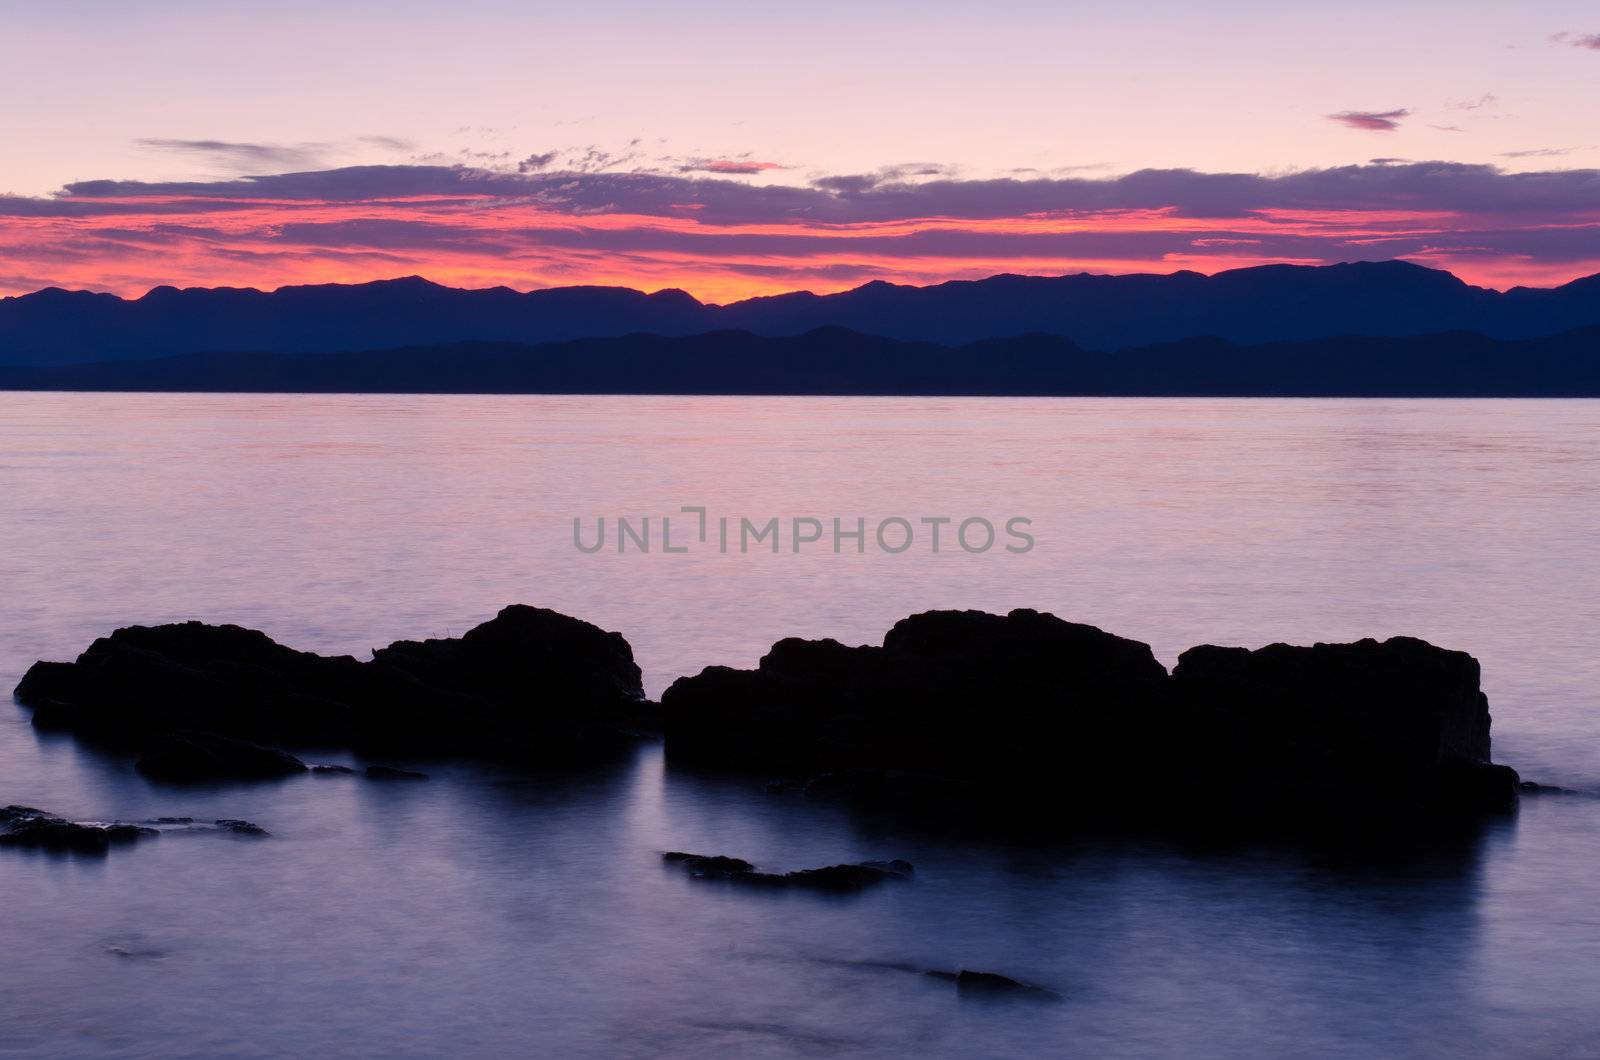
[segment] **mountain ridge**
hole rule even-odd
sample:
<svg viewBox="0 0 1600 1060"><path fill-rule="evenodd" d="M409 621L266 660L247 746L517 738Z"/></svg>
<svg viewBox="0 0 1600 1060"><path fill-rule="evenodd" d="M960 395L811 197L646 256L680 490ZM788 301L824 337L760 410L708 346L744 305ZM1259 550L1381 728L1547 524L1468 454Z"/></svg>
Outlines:
<svg viewBox="0 0 1600 1060"><path fill-rule="evenodd" d="M353 284L292 285L274 290L157 286L136 299L56 288L0 299L0 365L48 365L147 358L199 352L331 353L464 341L537 343L638 333L684 336L734 329L777 338L831 325L904 341L959 343L1038 332L1059 335L1087 349L1112 350L1213 335L1241 344L1309 340L1341 335L1418 335L1456 330L1502 339L1532 338L1600 323L1600 274L1550 288L1519 287L1503 292L1473 286L1448 273L1399 260L1318 266L1270 265L1212 273L1034 276L1005 274L918 287L877 281L835 294L790 292L717 305L672 287L648 293L624 287L574 286L519 292L507 287L455 289L415 276Z"/></svg>

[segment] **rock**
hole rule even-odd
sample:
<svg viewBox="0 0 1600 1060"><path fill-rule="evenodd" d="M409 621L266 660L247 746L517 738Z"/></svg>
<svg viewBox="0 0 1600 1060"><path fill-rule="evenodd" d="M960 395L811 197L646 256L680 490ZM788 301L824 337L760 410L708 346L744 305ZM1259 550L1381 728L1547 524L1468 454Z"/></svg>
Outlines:
<svg viewBox="0 0 1600 1060"><path fill-rule="evenodd" d="M957 972L931 970L923 974L954 983L958 989L964 993L1006 995L1026 995L1044 998L1059 999L1060 995L1054 991L1024 983L1009 977L996 973L962 969Z"/></svg>
<svg viewBox="0 0 1600 1060"><path fill-rule="evenodd" d="M723 880L746 885L780 888L792 887L840 893L855 892L886 881L908 879L914 871L910 863L900 859L836 865L781 873L760 872L747 860L725 856L709 856L672 851L663 854L663 861L683 865L695 879Z"/></svg>
<svg viewBox="0 0 1600 1060"><path fill-rule="evenodd" d="M32 709L35 727L72 732L86 739L145 754L155 775L189 778L215 766L207 749L193 746L196 732L262 745L343 748L363 753L412 757L459 756L528 765L584 765L615 757L659 725L628 644L620 635L551 611L514 604L459 638L395 642L364 663L348 656L325 657L284 647L256 630L194 622L122 629L96 641L72 663L42 662L33 665L16 689L16 699ZM180 733L185 744L167 746Z"/></svg>
<svg viewBox="0 0 1600 1060"><path fill-rule="evenodd" d="M370 780L389 781L424 781L429 779L428 774L381 765L371 765L366 768L365 773L366 778Z"/></svg>
<svg viewBox="0 0 1600 1060"><path fill-rule="evenodd" d="M114 845L125 844L159 833L154 829L120 822L107 825L69 821L30 807L9 806L0 810L0 846L22 847L90 854L104 854Z"/></svg>
<svg viewBox="0 0 1600 1060"><path fill-rule="evenodd" d="M356 770L351 767L340 765L318 764L309 766L310 772L317 775L324 776L355 775Z"/></svg>
<svg viewBox="0 0 1600 1060"><path fill-rule="evenodd" d="M237 835L253 837L267 837L271 834L260 826L246 820L232 819L218 819L214 823L221 830Z"/></svg>
<svg viewBox="0 0 1600 1060"><path fill-rule="evenodd" d="M1574 790L1554 785L1548 785L1532 781L1523 780L1518 783L1518 791L1523 795L1574 795L1580 793Z"/></svg>
<svg viewBox="0 0 1600 1060"><path fill-rule="evenodd" d="M1480 686L1478 661L1466 653L1445 650L1413 638L1300 647L1278 644L1255 650L1203 646L1183 652L1171 677L1179 710L1173 735L1189 752L1188 769L1179 769L1180 786L1192 795L1187 808L1209 814L1260 816L1379 825L1428 814L1472 814L1507 810L1516 804L1518 778L1510 768L1490 764L1490 714Z"/></svg>
<svg viewBox="0 0 1600 1060"><path fill-rule="evenodd" d="M952 780L1032 780L1039 790L1088 790L1126 776L1138 758L1137 738L1158 722L1169 679L1146 645L1033 611L1019 610L1004 616L975 612L928 612L902 620L887 633L882 647L848 647L833 641L780 640L751 672L715 666L675 682L662 698L668 752L675 764L789 775L871 770Z"/></svg>
<svg viewBox="0 0 1600 1060"><path fill-rule="evenodd" d="M262 747L251 742L211 733L185 731L171 733L157 739L137 760L136 767L143 775L156 780L178 783L196 783L235 780L256 780L278 778L307 772L307 767L298 759L282 751Z"/></svg>
<svg viewBox="0 0 1600 1060"><path fill-rule="evenodd" d="M664 861L671 863L678 863L693 872L702 873L707 872L716 873L749 872L754 870L753 864L743 859L724 856L706 856L676 851L667 851L662 856Z"/></svg>
<svg viewBox="0 0 1600 1060"><path fill-rule="evenodd" d="M819 868L794 871L777 876L769 874L755 874L761 877L760 882L834 892L854 892L891 880L907 879L910 875L910 864L898 860L895 864L904 865L905 871L883 867L886 863L841 864Z"/></svg>
<svg viewBox="0 0 1600 1060"><path fill-rule="evenodd" d="M894 816L966 827L1064 830L1398 828L1448 818L1506 811L1517 804L1516 772L1490 762L1490 719L1474 658L1409 638L1297 647L1189 649L1169 676L1145 645L1030 610L999 616L975 612L929 612L901 620L878 647L848 647L833 641L780 640L752 671L713 667L674 682L662 698L667 751L674 765L810 779L807 794Z"/></svg>

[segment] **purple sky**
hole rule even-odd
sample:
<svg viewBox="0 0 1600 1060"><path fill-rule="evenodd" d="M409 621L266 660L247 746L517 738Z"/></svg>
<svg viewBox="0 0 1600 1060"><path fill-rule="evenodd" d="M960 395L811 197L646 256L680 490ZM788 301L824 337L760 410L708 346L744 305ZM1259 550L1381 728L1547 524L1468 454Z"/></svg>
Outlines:
<svg viewBox="0 0 1600 1060"><path fill-rule="evenodd" d="M579 281L684 287L713 299L797 286L831 290L876 277L920 281L993 272L1130 271L1403 256L1494 285L1549 283L1600 270L1600 14L1591 3L1015 3L618 4L456 3L56 3L12 7L0 43L0 137L0 294L55 284L137 293L156 283L258 285L423 273L446 282L530 287Z"/></svg>

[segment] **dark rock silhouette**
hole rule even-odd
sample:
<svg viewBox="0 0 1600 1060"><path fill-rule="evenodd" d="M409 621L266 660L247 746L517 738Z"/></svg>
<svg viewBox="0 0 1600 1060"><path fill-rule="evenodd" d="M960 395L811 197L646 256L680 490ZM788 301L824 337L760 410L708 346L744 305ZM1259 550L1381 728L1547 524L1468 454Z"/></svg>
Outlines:
<svg viewBox="0 0 1600 1060"><path fill-rule="evenodd" d="M667 851L662 856L664 862L680 864L691 872L706 873L750 872L754 870L754 865L746 860L727 856L708 856L676 851Z"/></svg>
<svg viewBox="0 0 1600 1060"><path fill-rule="evenodd" d="M1178 730L1213 778L1208 797L1229 806L1276 805L1327 816L1377 818L1399 807L1475 812L1505 811L1517 803L1518 777L1511 768L1490 764L1490 716L1477 661L1466 653L1445 650L1413 638L1301 647L1278 644L1255 650L1201 646L1182 653L1172 676L1181 715Z"/></svg>
<svg viewBox="0 0 1600 1060"><path fill-rule="evenodd" d="M1517 803L1517 774L1489 762L1489 716L1475 659L1409 638L1299 648L1277 645L1257 651L1204 647L1187 651L1170 677L1145 645L1031 610L1002 616L974 612L930 612L897 622L880 647L847 647L832 641L780 641L752 672L715 667L676 681L663 696L668 755L675 764L764 774L815 775L805 790L893 816L1045 828L1289 826L1377 827L1507 810Z"/></svg>
<svg viewBox="0 0 1600 1060"><path fill-rule="evenodd" d="M157 829L125 823L100 824L73 822L31 807L13 805L0 809L0 846L20 847L88 854L105 854L112 846L130 843L142 838L158 834Z"/></svg>
<svg viewBox="0 0 1600 1060"><path fill-rule="evenodd" d="M12 805L0 809L0 846L32 848L52 851L103 855L113 847L160 835L164 829L179 832L212 831L253 838L264 838L271 834L265 829L249 821L234 819L217 819L211 826L197 824L191 816L165 816L139 823L118 822L104 823L71 821L32 807Z"/></svg>
<svg viewBox="0 0 1600 1060"><path fill-rule="evenodd" d="M188 731L178 731L161 736L148 747L137 761L136 766L140 773L152 779L178 783L196 783L229 780L256 780L278 778L307 772L307 767L297 758L280 750L262 747L248 741L211 733Z"/></svg>
<svg viewBox="0 0 1600 1060"><path fill-rule="evenodd" d="M1121 787L1148 771L1147 734L1163 722L1168 676L1146 645L1033 611L1019 610L1004 616L975 612L929 612L902 620L887 633L882 647L847 647L837 642L789 639L776 643L754 672L715 667L674 683L663 696L668 754L678 763L778 774L831 774L813 783L843 797L877 796L936 807L953 799L951 782L991 791L993 778L1004 777L1016 794L1065 808L1109 786Z"/></svg>
<svg viewBox="0 0 1600 1060"><path fill-rule="evenodd" d="M829 296L798 292L717 306L705 305L681 291L641 292L621 288L571 287L520 293L504 288L471 291L448 288L414 277L362 284L287 287L275 291L157 288L137 299L51 289L0 301L0 364L64 364L76 361L138 359L180 353L327 353L463 341L535 343L647 333L676 336L740 329L764 336L798 335L821 327L840 327L901 340L963 343L1035 332L1064 337L1088 349L1107 350L1207 336L1243 343L1308 340L1340 335L1408 335L1470 330L1495 338L1528 338L1600 323L1600 283L1593 277L1550 289L1517 288L1503 293L1466 284L1450 274L1399 261L1313 266L1274 265L1202 274L1034 277L1010 275L916 287L877 282Z"/></svg>
<svg viewBox="0 0 1600 1060"><path fill-rule="evenodd" d="M1514 341L1457 331L1400 337L1348 336L1243 346L1207 336L1107 353L1087 350L1060 336L1034 333L950 345L882 337L834 327L777 338L730 330L675 338L643 334L532 345L477 342L323 354L207 353L56 367L0 368L0 389L446 393L518 393L1277 396L1600 396L1600 326Z"/></svg>
<svg viewBox="0 0 1600 1060"><path fill-rule="evenodd" d="M321 776L344 776L353 775L357 772L354 768L341 765L317 764L309 766L309 771L313 774Z"/></svg>
<svg viewBox="0 0 1600 1060"><path fill-rule="evenodd" d="M221 830L236 835L258 838L270 837L270 832L260 826L246 820L234 819L218 819L214 823Z"/></svg>
<svg viewBox="0 0 1600 1060"><path fill-rule="evenodd" d="M957 972L933 970L925 972L927 976L952 982L963 994L988 995L1029 996L1044 999L1059 1000L1062 996L1054 991L1024 983L997 973L962 969Z"/></svg>
<svg viewBox="0 0 1600 1060"><path fill-rule="evenodd" d="M908 879L913 873L913 867L908 861L901 860L848 863L781 873L762 872L743 859L725 856L709 856L674 851L663 854L664 862L681 865L696 879L726 881L746 885L770 888L793 888L838 893L853 893L887 881Z"/></svg>
<svg viewBox="0 0 1600 1060"><path fill-rule="evenodd" d="M250 778L305 770L302 764L286 755L248 746L334 747L407 757L463 756L529 765L582 765L613 757L634 744L640 731L656 724L629 646L621 636L551 611L514 604L460 638L394 643L363 663L349 657L325 657L285 648L258 631L193 622L153 627L131 626L96 641L73 663L35 663L19 684L15 697L33 710L34 725L142 753L142 770L165 779Z"/></svg>
<svg viewBox="0 0 1600 1060"><path fill-rule="evenodd" d="M383 765L371 765L366 768L364 774L367 779L383 781L421 781L429 779L427 774Z"/></svg>

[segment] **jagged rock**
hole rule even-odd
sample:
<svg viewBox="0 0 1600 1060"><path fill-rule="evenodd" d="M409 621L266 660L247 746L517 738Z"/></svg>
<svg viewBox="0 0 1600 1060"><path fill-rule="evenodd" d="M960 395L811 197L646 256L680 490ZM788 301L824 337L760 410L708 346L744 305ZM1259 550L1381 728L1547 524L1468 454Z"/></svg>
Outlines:
<svg viewBox="0 0 1600 1060"><path fill-rule="evenodd" d="M668 851L663 854L663 860L669 863L679 863L692 872L700 873L709 872L713 873L746 872L753 871L754 865L746 860L727 856L706 856L676 851Z"/></svg>
<svg viewBox="0 0 1600 1060"><path fill-rule="evenodd" d="M371 765L366 768L365 773L366 779L384 781L424 781L429 779L426 773L407 770L381 765Z"/></svg>
<svg viewBox="0 0 1600 1060"><path fill-rule="evenodd" d="M253 630L192 622L152 627L130 626L96 641L73 663L37 662L17 686L16 699L33 709L34 725L137 751L157 751L152 767L180 773L196 754L163 746L177 733L203 733L270 746L339 747L366 753L414 757L454 755L525 764L576 765L614 757L658 724L628 644L620 635L552 611L513 604L460 638L398 642L375 652L371 662L294 651Z"/></svg>
<svg viewBox="0 0 1600 1060"><path fill-rule="evenodd" d="M81 853L104 854L114 845L130 843L144 837L158 835L157 829L124 823L100 824L73 822L31 807L8 806L0 810L0 846L24 847Z"/></svg>
<svg viewBox="0 0 1600 1060"><path fill-rule="evenodd" d="M683 865L696 879L721 880L755 886L780 888L791 887L840 893L855 892L886 881L908 879L915 871L910 863L900 859L836 865L781 873L760 872L747 860L725 856L710 856L672 851L663 854L663 861Z"/></svg>
<svg viewBox="0 0 1600 1060"><path fill-rule="evenodd" d="M221 830L237 835L253 837L267 837L271 834L262 827L249 821L237 819L218 819L214 823Z"/></svg>
<svg viewBox="0 0 1600 1060"><path fill-rule="evenodd" d="M256 780L277 778L304 773L308 768L298 759L282 751L263 747L247 741L210 733L185 731L172 733L157 738L137 760L136 768L148 778L175 783L197 783L234 780Z"/></svg>

